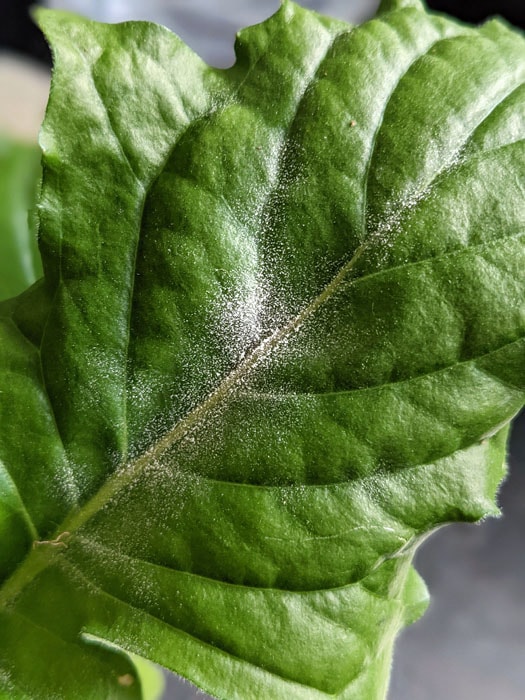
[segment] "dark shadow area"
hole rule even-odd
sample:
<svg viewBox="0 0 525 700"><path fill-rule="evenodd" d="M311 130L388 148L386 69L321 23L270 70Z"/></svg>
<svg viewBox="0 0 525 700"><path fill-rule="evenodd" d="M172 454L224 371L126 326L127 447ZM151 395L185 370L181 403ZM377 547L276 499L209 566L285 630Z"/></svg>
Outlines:
<svg viewBox="0 0 525 700"><path fill-rule="evenodd" d="M51 66L51 54L49 48L42 35L30 15L30 9L38 4L32 0L3 0L0 9L0 50L6 50L15 51L39 60Z"/></svg>
<svg viewBox="0 0 525 700"><path fill-rule="evenodd" d="M464 21L474 23L480 23L488 17L496 15L503 17L509 22L517 26L525 28L525 2L522 0L500 0L496 2L493 0L460 0L428 0L427 5L432 9L449 14L453 15Z"/></svg>

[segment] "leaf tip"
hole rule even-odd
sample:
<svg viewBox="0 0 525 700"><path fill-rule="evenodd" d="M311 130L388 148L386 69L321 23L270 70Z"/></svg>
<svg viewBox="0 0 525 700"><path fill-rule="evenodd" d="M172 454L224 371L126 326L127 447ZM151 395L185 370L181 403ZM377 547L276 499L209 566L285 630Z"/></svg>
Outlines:
<svg viewBox="0 0 525 700"><path fill-rule="evenodd" d="M47 38L48 36L48 32L52 31L54 27L62 25L66 22L87 20L76 14L68 11L47 8L38 6L30 8L30 13L33 20L41 30Z"/></svg>
<svg viewBox="0 0 525 700"><path fill-rule="evenodd" d="M426 584L421 576L414 567L411 567L406 581L404 593L404 605L403 624L406 626L410 625L417 621L425 612L428 607L430 600L430 595Z"/></svg>

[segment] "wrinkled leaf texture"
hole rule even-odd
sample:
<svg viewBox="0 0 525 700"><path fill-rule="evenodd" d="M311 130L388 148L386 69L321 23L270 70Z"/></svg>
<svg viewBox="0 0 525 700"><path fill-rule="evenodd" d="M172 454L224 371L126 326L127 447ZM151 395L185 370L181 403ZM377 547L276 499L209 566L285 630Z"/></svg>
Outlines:
<svg viewBox="0 0 525 700"><path fill-rule="evenodd" d="M474 521L497 512L494 496L504 472L507 426L524 401L523 159L525 39L496 20L476 30L427 12L418 1L384 1L377 19L355 28L285 2L276 16L238 35L235 66L225 71L208 67L169 31L149 23L99 24L58 12L39 12L39 20L54 49L55 67L49 106L40 139L44 173L38 216L45 279L1 307L1 487L0 698L140 698L141 691L125 649L172 669L218 698L328 698L376 700L386 694L392 644L398 629L421 614L428 596L410 561L416 544L429 530L452 520Z"/></svg>
<svg viewBox="0 0 525 700"><path fill-rule="evenodd" d="M23 290L41 275L41 263L37 247L37 241L32 212L35 202L40 174L40 152L34 144L14 140L7 134L0 136L0 299L12 297ZM133 680L140 683L143 700L158 700L162 695L165 685L164 676L157 667L135 655L129 655L134 667Z"/></svg>

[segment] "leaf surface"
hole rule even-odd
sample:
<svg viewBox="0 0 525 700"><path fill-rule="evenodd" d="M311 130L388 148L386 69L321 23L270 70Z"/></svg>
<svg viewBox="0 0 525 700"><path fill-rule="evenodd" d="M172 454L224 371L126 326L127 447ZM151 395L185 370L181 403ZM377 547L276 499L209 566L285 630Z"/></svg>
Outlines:
<svg viewBox="0 0 525 700"><path fill-rule="evenodd" d="M36 147L31 144L13 141L8 137L0 137L0 242L1 288L3 296L7 298L19 293L41 274L41 265L36 243L36 234L34 230L32 213L28 216L28 207L34 207L40 174L39 159L41 154ZM122 674L121 683L140 681L141 700L157 700L161 697L165 684L162 672L152 664L133 654L133 675ZM13 518L13 511L18 511L18 532L9 533L15 536L10 546L15 550L21 541L16 536L28 529L34 537L38 536L24 507L16 497L16 486L2 475L5 480L2 484L6 510L11 512L7 519ZM74 692L68 684L65 693ZM16 528L17 521L16 515L14 523ZM20 519L24 525L20 528Z"/></svg>
<svg viewBox="0 0 525 700"><path fill-rule="evenodd" d="M523 160L525 49L524 39L496 21L475 30L426 12L418 2L385 2L377 19L355 28L286 2L276 16L239 34L236 65L225 71L208 67L168 30L144 22L105 26L59 12L40 12L38 18L56 53L53 86L41 137L44 171L39 213L45 280L1 307L2 429L0 437L2 560L0 678L8 697L140 697L140 682L124 650L163 664L219 698L384 698L393 641L400 627L416 618L425 607L426 590L410 563L415 544L431 529L453 520L475 521L497 511L494 496L503 474L508 423L524 402ZM49 679L44 647L69 669Z"/></svg>

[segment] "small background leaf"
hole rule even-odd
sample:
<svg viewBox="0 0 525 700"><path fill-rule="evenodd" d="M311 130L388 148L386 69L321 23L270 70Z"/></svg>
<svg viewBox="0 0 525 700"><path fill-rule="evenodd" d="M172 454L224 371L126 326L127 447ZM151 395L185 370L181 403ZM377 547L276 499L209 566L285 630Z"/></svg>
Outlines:
<svg viewBox="0 0 525 700"><path fill-rule="evenodd" d="M146 660L136 655L130 654L130 657L137 671L140 680L142 691L142 700L159 700L162 696L166 685L164 675L160 669Z"/></svg>
<svg viewBox="0 0 525 700"><path fill-rule="evenodd" d="M15 141L8 137L0 134L0 300L10 298L20 293L42 275L42 267L37 245L34 209L40 173L40 150L34 145Z"/></svg>

